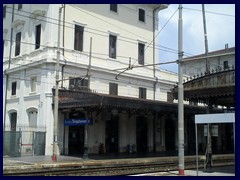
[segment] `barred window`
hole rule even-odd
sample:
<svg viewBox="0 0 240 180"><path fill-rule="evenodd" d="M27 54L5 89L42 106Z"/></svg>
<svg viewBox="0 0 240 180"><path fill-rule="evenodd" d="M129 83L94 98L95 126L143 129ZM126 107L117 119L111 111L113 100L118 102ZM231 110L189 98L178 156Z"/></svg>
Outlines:
<svg viewBox="0 0 240 180"><path fill-rule="evenodd" d="M138 64L144 65L144 57L145 45L141 43L138 43Z"/></svg>
<svg viewBox="0 0 240 180"><path fill-rule="evenodd" d="M117 37L113 35L109 35L109 57L112 58L116 59L116 45Z"/></svg>
<svg viewBox="0 0 240 180"><path fill-rule="evenodd" d="M17 113L15 112L13 113L11 113L10 116L10 127L11 125L10 129L11 127L11 131L16 131L17 117Z"/></svg>
<svg viewBox="0 0 240 180"><path fill-rule="evenodd" d="M12 82L12 86L11 90L12 88L11 95L16 95L17 82Z"/></svg>
<svg viewBox="0 0 240 180"><path fill-rule="evenodd" d="M145 10L141 9L139 9L139 21L145 22Z"/></svg>
<svg viewBox="0 0 240 180"><path fill-rule="evenodd" d="M83 51L83 37L84 27L77 25L75 25L75 29L74 44L74 50L81 51Z"/></svg>
<svg viewBox="0 0 240 180"><path fill-rule="evenodd" d="M41 24L40 24L36 26L35 41L35 49L39 49L40 48L41 38Z"/></svg>
<svg viewBox="0 0 240 180"><path fill-rule="evenodd" d="M114 83L109 83L109 94L112 95L118 95L118 84Z"/></svg>
<svg viewBox="0 0 240 180"><path fill-rule="evenodd" d="M70 76L69 85L69 89L84 89L88 88L88 79L80 78L71 78Z"/></svg>
<svg viewBox="0 0 240 180"><path fill-rule="evenodd" d="M117 4L110 4L110 10L116 12L118 11L118 7Z"/></svg>
<svg viewBox="0 0 240 180"><path fill-rule="evenodd" d="M23 5L24 4L18 4L18 10L21 10Z"/></svg>
<svg viewBox="0 0 240 180"><path fill-rule="evenodd" d="M146 90L147 92L146 88L139 87L139 98L142 99L146 99Z"/></svg>
<svg viewBox="0 0 240 180"><path fill-rule="evenodd" d="M3 18L7 17L6 16L6 6L3 6Z"/></svg>
<svg viewBox="0 0 240 180"><path fill-rule="evenodd" d="M21 42L21 32L19 32L16 34L15 47L15 56L18 56L20 54Z"/></svg>

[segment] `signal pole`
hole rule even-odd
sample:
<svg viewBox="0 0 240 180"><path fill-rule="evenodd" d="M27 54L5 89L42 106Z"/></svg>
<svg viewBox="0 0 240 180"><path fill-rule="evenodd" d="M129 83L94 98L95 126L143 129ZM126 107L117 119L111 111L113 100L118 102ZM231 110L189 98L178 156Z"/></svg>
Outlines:
<svg viewBox="0 0 240 180"><path fill-rule="evenodd" d="M183 53L182 46L183 42L182 37L182 6L183 5L179 4L179 11L178 30L178 147L179 165L179 175L184 175L184 116L183 97L183 74L182 65Z"/></svg>

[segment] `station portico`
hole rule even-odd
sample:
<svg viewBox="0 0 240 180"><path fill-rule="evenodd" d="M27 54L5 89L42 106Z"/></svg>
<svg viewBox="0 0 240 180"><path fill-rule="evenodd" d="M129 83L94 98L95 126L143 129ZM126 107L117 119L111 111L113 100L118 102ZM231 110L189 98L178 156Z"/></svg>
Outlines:
<svg viewBox="0 0 240 180"><path fill-rule="evenodd" d="M170 155L176 154L177 150L177 104L158 101L109 95L90 92L67 90L60 90L59 93L59 144L60 154L68 155L73 154L78 155L83 154L84 142L84 128L88 128L88 154L98 154L101 142L104 144L104 153L118 153L135 152L139 153L156 152L165 152ZM205 108L195 106L185 105L185 117L184 119L186 128L185 133L186 144L185 149L187 154L192 154L195 152L194 127L194 114L199 113L205 114ZM82 118L87 118L92 119L92 123L88 125L72 126L65 126L64 119L73 118L77 119ZM220 110L216 110L218 113ZM131 145L131 150L129 149Z"/></svg>

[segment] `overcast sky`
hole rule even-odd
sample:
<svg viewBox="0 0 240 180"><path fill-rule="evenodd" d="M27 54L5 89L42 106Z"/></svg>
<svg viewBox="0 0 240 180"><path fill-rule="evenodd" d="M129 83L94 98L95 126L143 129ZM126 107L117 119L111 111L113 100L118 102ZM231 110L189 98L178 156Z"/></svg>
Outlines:
<svg viewBox="0 0 240 180"><path fill-rule="evenodd" d="M228 47L235 47L235 4L205 4L205 12L207 30L208 46L209 52L225 48L225 44L228 44ZM182 14L183 22L183 47L184 55L190 56L205 53L204 34L203 24L202 5L200 4L182 4L183 8L183 16ZM178 10L165 27L163 27L170 18L178 8L179 4L171 4L167 9L160 11L159 16L159 30L161 30L158 36L158 41L160 46L159 57L159 62L163 62L177 60L178 56L177 51L173 51L170 49L178 50L178 20L179 14ZM166 69L170 71L177 72L178 68L176 64L171 64L167 65L161 65L161 69ZM189 10L191 9L198 9L196 10ZM219 15L221 14L227 14L225 15ZM170 50L172 52L167 52Z"/></svg>

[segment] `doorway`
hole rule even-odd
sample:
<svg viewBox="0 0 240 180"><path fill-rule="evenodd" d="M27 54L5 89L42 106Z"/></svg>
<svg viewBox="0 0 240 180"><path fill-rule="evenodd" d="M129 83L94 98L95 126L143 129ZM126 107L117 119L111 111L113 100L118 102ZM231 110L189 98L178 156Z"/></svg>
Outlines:
<svg viewBox="0 0 240 180"><path fill-rule="evenodd" d="M137 152L142 153L148 152L148 139L147 141L148 135L148 131L147 118L144 116L138 116L136 119L136 131L137 135L136 133L137 139Z"/></svg>
<svg viewBox="0 0 240 180"><path fill-rule="evenodd" d="M84 152L84 126L69 126L69 142L68 140L69 155L82 155ZM69 118L77 119L78 118L85 118L85 117L84 113L80 112L73 112L69 114Z"/></svg>
<svg viewBox="0 0 240 180"><path fill-rule="evenodd" d="M109 153L118 153L118 138L119 140L118 133L118 128L119 128L118 124L119 120L119 116L117 115L111 115L111 119L108 121L106 121L106 152Z"/></svg>
<svg viewBox="0 0 240 180"><path fill-rule="evenodd" d="M165 142L166 152L167 152L171 153L175 151L175 122L172 120L174 119L168 118L165 121Z"/></svg>

